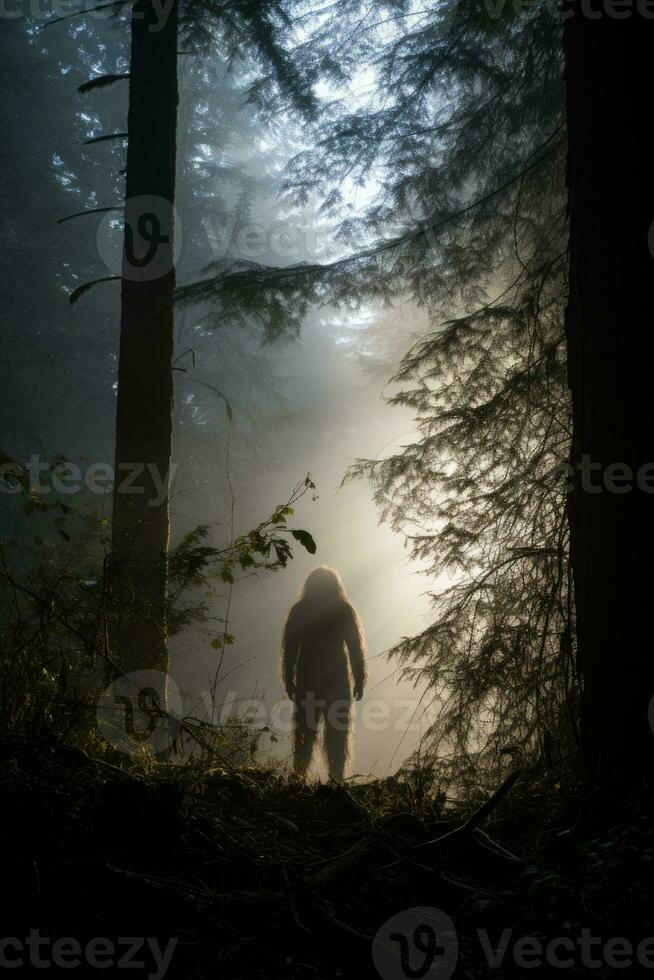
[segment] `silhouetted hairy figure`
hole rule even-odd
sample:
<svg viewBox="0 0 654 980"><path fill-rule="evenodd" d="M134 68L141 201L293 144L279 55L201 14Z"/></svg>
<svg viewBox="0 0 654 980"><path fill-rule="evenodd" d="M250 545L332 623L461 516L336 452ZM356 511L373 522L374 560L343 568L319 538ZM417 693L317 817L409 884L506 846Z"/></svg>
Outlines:
<svg viewBox="0 0 654 980"><path fill-rule="evenodd" d="M300 598L291 609L285 626L283 643L282 674L288 696L295 702L294 717L294 767L297 774L304 776L310 764L320 723L324 721L324 739L330 777L339 781L343 779L350 743L351 701L361 699L366 678L365 653L363 631L357 612L348 600L340 575L335 570L320 565L310 573L301 589Z"/></svg>

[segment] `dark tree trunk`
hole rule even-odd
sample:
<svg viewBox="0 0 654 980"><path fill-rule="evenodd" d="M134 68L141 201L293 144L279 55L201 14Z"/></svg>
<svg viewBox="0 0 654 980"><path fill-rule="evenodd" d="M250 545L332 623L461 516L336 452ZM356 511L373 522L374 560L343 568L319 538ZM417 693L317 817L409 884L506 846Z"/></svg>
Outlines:
<svg viewBox="0 0 654 980"><path fill-rule="evenodd" d="M573 401L573 441L571 462L576 469L569 506L579 665L583 686L582 711L583 762L587 779L593 783L617 783L622 773L630 778L653 770L654 735L648 722L648 705L654 693L651 594L654 547L654 464L650 467L646 486L642 467L654 462L652 319L654 311L654 261L648 245L648 233L654 217L654 154L652 150L652 67L654 56L654 20L642 17L638 6L618 8L623 20L606 13L614 9L596 0L594 17L591 5L574 0L565 7L565 42L569 138L568 177L570 224L570 290L567 314L569 378ZM616 463L630 469L610 469Z"/></svg>
<svg viewBox="0 0 654 980"><path fill-rule="evenodd" d="M112 540L116 615L113 642L114 654L125 671L141 668L167 668L165 611L166 593L166 557L169 540L168 487L171 469L173 389L172 383L174 262L174 213L177 101L177 4L173 4L163 24L150 0L137 0L132 9L132 26L126 185L125 244L123 262L122 301L116 432L116 490L114 494Z"/></svg>

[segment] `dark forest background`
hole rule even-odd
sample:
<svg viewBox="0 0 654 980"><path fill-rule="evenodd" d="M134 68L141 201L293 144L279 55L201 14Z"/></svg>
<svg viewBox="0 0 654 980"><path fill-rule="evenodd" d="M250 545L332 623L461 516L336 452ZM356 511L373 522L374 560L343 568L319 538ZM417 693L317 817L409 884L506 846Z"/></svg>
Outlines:
<svg viewBox="0 0 654 980"><path fill-rule="evenodd" d="M165 9L150 0L120 1L91 10L22 8L2 15L3 236L0 706L10 814L59 788L57 825L74 852L73 813L85 859L104 847L144 880L154 867L170 893L163 920L174 922L183 891L206 889L198 954L188 945L183 975L200 975L219 959L239 976L366 975L371 938L390 915L414 905L446 907L459 929L459 955L483 976L470 935L479 922L517 921L544 937L602 924L603 936L644 937L650 842L653 674L646 593L651 571L652 431L649 388L653 202L645 114L624 92L646 91L652 19L636 5L622 18L606 4L410 2L172 0ZM283 702L278 651L286 615L307 572L319 562L339 568L365 625L370 663L368 693L357 712L352 777L344 786L299 783L289 774L289 736L270 720ZM138 671L151 672L162 742L126 747L101 719L110 686ZM118 466L140 463L136 495L52 487L53 467ZM238 942L267 902L284 937L262 961L263 934L241 955ZM138 225L141 245L158 226L161 274L148 278L131 264L129 239ZM81 912L47 848L43 910L60 894L73 919ZM123 895L103 873L81 889L130 916L136 893ZM208 862L222 862L225 890L186 863L201 834ZM206 926L231 888L240 894L219 939ZM9 877L18 882L40 825L33 816ZM381 727L369 722L373 699L387 714ZM308 864L290 858L294 838L306 849ZM48 475L35 487L35 461ZM324 951L342 941L342 959ZM170 867L160 855L174 841Z"/></svg>

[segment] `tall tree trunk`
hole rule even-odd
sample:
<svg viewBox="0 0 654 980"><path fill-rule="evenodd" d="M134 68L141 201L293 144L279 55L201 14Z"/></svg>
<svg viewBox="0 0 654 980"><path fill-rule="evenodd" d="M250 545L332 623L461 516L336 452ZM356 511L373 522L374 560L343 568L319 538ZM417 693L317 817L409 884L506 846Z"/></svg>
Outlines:
<svg viewBox="0 0 654 980"><path fill-rule="evenodd" d="M651 597L654 550L654 464L654 443L652 371L653 367L654 262L647 237L654 217L654 160L651 119L651 76L654 53L654 10L643 18L640 5L620 6L618 20L607 3L572 0L565 8L564 34L569 138L568 175L570 227L570 289L567 314L569 377L573 403L573 440L571 462L576 469L569 507L579 666L583 687L582 710L583 763L588 781L606 783L653 770L654 736L648 723L648 705L654 693L654 652L651 636Z"/></svg>
<svg viewBox="0 0 654 980"><path fill-rule="evenodd" d="M116 489L114 494L112 540L116 614L113 645L115 655L125 671L142 668L167 669L165 609L167 580L166 557L169 541L169 489L172 443L173 383L172 379L174 263L174 212L177 104L177 3L173 3L163 23L151 0L137 0L132 9L132 24L121 324L115 455Z"/></svg>

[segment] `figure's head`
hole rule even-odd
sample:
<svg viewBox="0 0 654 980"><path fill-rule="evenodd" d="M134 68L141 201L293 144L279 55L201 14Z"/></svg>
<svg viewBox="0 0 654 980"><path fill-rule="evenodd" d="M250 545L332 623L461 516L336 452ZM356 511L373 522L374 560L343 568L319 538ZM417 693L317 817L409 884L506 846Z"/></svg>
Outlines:
<svg viewBox="0 0 654 980"><path fill-rule="evenodd" d="M301 590L301 597L311 599L333 599L346 597L345 589L341 577L335 569L322 565L313 569L306 579Z"/></svg>

